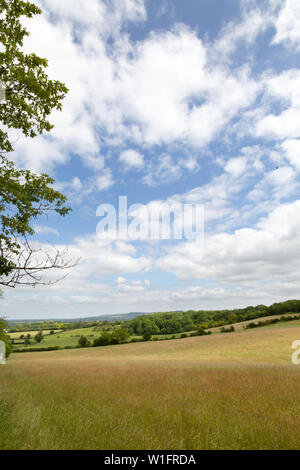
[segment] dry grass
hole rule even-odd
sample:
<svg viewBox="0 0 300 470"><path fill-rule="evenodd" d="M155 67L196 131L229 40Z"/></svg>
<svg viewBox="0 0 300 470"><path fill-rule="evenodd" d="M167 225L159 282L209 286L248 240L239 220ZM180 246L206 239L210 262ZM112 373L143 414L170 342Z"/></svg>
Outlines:
<svg viewBox="0 0 300 470"><path fill-rule="evenodd" d="M170 341L141 343L90 349L37 353L15 354L6 366L0 367L0 449L255 449L297 449L300 444L300 366L293 366L290 361L292 340L300 339L300 328L288 328L266 330L262 329L238 333L190 338Z"/></svg>

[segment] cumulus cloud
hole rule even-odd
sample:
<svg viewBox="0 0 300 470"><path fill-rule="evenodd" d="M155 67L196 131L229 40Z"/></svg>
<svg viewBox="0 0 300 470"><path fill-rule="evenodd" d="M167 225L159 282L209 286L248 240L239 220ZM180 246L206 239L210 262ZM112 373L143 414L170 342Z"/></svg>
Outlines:
<svg viewBox="0 0 300 470"><path fill-rule="evenodd" d="M300 139L291 139L283 142L281 146L283 152L285 157L298 172L300 171Z"/></svg>
<svg viewBox="0 0 300 470"><path fill-rule="evenodd" d="M298 1L292 0L286 0L281 2L282 7L278 16L275 21L276 34L273 40L273 44L283 43L291 47L295 47L296 49L300 50L300 5Z"/></svg>
<svg viewBox="0 0 300 470"><path fill-rule="evenodd" d="M56 164L65 164L73 154L79 155L87 166L103 170L102 148L104 144L112 146L126 146L127 142L149 146L179 142L198 148L209 143L228 122L253 103L259 88L247 67L241 67L233 71L221 62L212 68L210 62L210 50L192 30L182 24L176 25L171 30L153 33L139 42L131 42L123 28L127 21L143 21L147 18L143 1L124 0L116 7L108 8L106 3L99 1L90 3L77 0L75 7L67 1L60 5L44 0L42 4L44 15L27 23L31 34L25 41L25 49L49 58L49 75L66 82L70 90L64 104L63 113L53 113L52 119L55 125L50 138L46 136L39 137L29 144L27 140L20 138L16 145L16 158L33 169L50 171ZM111 47L106 42L111 31L115 31ZM136 160L136 167L142 167L141 159ZM132 154L123 154L128 163ZM53 13L56 21L51 21Z"/></svg>
<svg viewBox="0 0 300 470"><path fill-rule="evenodd" d="M183 280L194 279L208 279L226 282L245 282L278 279L283 281L291 277L300 279L299 261L300 245L299 229L300 225L300 200L288 204L284 204L275 209L268 217L262 219L255 228L246 228L237 230L233 233L220 233L207 237L203 245L196 242L179 244L174 248L170 249L168 254L157 261L157 267L173 273Z"/></svg>
<svg viewBox="0 0 300 470"><path fill-rule="evenodd" d="M106 190L114 184L114 180L113 179L111 170L107 168L103 171L101 175L95 177L94 182L93 180L95 190L100 191Z"/></svg>
<svg viewBox="0 0 300 470"><path fill-rule="evenodd" d="M35 170L53 172L63 165L69 165L68 180L56 183L57 188L66 192L72 202L79 203L100 191L117 188L113 157L124 172L140 171L140 181L147 186L148 208L159 203L179 204L199 203L205 206L206 241L204 247L194 242L181 242L177 244L108 242L88 233L72 241L69 248L70 255L82 261L61 284L57 284L51 297L41 289L41 296L28 296L28 304L36 302L43 306L62 305L71 312L74 304L98 313L99 305L103 311L176 309L178 305L191 307L242 304L245 300L272 301L281 293L288 296L298 292L299 272L299 201L291 202L299 193L300 111L300 73L298 68L289 68L289 61L282 68L278 60L255 63L256 41L264 33L265 48L295 55L300 49L299 4L291 0L271 0L260 5L252 0L240 0L241 16L226 24L214 40L181 23L149 32L146 27L138 42L130 33L130 24L141 25L147 20L146 2L139 0L86 1L80 0L40 0L44 15L27 22L32 35L25 39L24 49L49 58L49 75L66 83L70 90L61 113L54 112L51 119L56 126L50 134L27 140L17 133L11 132L17 150L13 156L17 163ZM185 281L166 288L142 277L149 270ZM192 178L179 188L159 192L162 184L179 183L182 176ZM50 227L36 226L36 234L58 234ZM76 164L79 159L86 168L81 173ZM208 288L202 285L202 279L211 283ZM127 274L142 278L129 280ZM17 305L17 296L12 298L12 305Z"/></svg>
<svg viewBox="0 0 300 470"><path fill-rule="evenodd" d="M277 76L273 76L265 80L265 99L269 106L276 104L280 107L280 113L267 112L263 117L259 118L256 124L255 131L256 135L260 137L283 139L288 138L296 138L300 136L300 131L298 123L300 118L300 71L297 69L290 69Z"/></svg>
<svg viewBox="0 0 300 470"><path fill-rule="evenodd" d="M142 155L138 152L137 151L132 149L127 149L129 150L123 151L120 155L119 160L124 166L126 170L133 169L139 169L143 168L144 164L143 155Z"/></svg>

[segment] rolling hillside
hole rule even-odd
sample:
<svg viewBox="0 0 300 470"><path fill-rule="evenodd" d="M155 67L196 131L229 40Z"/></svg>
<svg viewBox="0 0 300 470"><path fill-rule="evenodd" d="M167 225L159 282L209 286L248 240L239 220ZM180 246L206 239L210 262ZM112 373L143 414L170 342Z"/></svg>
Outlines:
<svg viewBox="0 0 300 470"><path fill-rule="evenodd" d="M287 326L278 325L222 335L222 334L158 342L148 342L93 348L36 353L13 354L6 366L0 367L0 413L2 417L0 428L0 449L7 449L245 449L298 449L300 444L300 379L300 367L291 364L292 342L300 337L299 324Z"/></svg>

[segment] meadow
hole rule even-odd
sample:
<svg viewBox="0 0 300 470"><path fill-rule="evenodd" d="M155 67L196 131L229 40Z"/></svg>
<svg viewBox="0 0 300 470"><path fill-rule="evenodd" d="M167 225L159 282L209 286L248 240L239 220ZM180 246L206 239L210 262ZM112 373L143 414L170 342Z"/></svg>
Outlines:
<svg viewBox="0 0 300 470"><path fill-rule="evenodd" d="M75 347L78 343L78 341L81 335L85 335L90 340L99 335L99 333L95 333L93 326L88 328L79 328L74 330L64 331L55 331L54 334L50 334L50 330L48 331L43 331L44 337L42 343L37 343L33 341L28 347L33 348L58 346L62 347L69 346ZM22 333L26 336L27 332L19 332L17 333L10 333L10 337L14 339L14 335L18 339ZM16 349L26 347L21 343L16 345ZM37 332L32 332L32 338L37 333Z"/></svg>
<svg viewBox="0 0 300 470"><path fill-rule="evenodd" d="M156 342L151 341L95 348L13 354L5 366L0 366L0 449L170 449L298 449L300 445L300 367L291 364L292 342L300 337L299 322L288 327L283 324L231 333Z"/></svg>
<svg viewBox="0 0 300 470"><path fill-rule="evenodd" d="M75 347L78 345L78 341L81 335L86 336L89 341L92 342L94 338L99 337L102 331L94 331L94 327L89 327L85 328L79 328L72 330L55 332L54 334L50 334L50 330L48 331L43 331L44 336L42 343L36 343L33 339L28 348L33 348L35 349L43 347L44 348L58 346L62 348L67 347ZM156 339L163 339L167 338L171 339L173 335L174 336L178 338L180 337L182 333L178 333L171 335L172 334L164 335L156 335ZM26 337L27 332L19 332L17 333L10 333L9 336L13 339L18 340L23 333ZM22 340L15 343L14 348L17 349L22 349L26 347L23 340ZM33 338L39 331L32 331L31 334ZM130 338L140 339L143 337L135 335ZM187 334L191 334L188 331Z"/></svg>

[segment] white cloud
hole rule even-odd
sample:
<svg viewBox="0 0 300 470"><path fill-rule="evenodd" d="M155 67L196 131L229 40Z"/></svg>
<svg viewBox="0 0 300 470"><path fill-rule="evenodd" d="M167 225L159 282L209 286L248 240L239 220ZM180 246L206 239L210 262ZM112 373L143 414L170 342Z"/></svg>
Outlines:
<svg viewBox="0 0 300 470"><path fill-rule="evenodd" d="M293 203L279 206L270 215L259 222L256 228L246 228L237 230L233 233L219 233L205 238L204 246L195 242L189 243L181 243L174 248L170 248L168 254L157 261L157 267L171 272L183 280L194 279L207 279L233 283L255 282L279 279L283 281L292 277L300 280L300 239L299 235L300 219L300 200Z"/></svg>
<svg viewBox="0 0 300 470"><path fill-rule="evenodd" d="M82 189L82 183L80 179L81 178L75 177L73 178L71 184L73 189L78 190Z"/></svg>
<svg viewBox="0 0 300 470"><path fill-rule="evenodd" d="M94 186L96 191L102 191L107 189L113 185L114 183L111 170L107 168L107 169L104 170L103 174L100 175L95 177L94 182Z"/></svg>
<svg viewBox="0 0 300 470"><path fill-rule="evenodd" d="M195 243L180 243L167 249L159 243L139 245L123 241L107 242L90 235L80 237L70 245L71 258L82 258L79 266L71 272L69 277L50 291L56 294L50 299L47 291L39 304L46 306L60 304L72 311L73 304L83 305L91 312L108 311L177 309L177 304L191 306L244 304L245 299L274 300L276 296L297 293L299 284L299 200L291 204L281 204L289 198L297 197L300 147L300 72L296 68L279 72L270 69L260 73L252 67L255 54L254 41L273 24L276 30L272 44L288 45L299 51L299 6L297 2L274 0L260 7L252 0L241 0L241 21L232 21L223 28L216 41L202 40L197 32L182 24L177 24L167 30L158 30L148 33L138 41L133 40L127 30L128 22L144 22L147 15L144 0L85 1L81 0L42 0L44 15L27 22L32 34L25 42L25 48L49 59L48 73L54 78L65 81L70 90L61 113L55 112L52 117L55 127L51 134L28 140L14 132L17 162L38 171L53 171L59 165L71 164L69 179L55 185L70 194L72 202L110 188L114 183L112 156L119 153L119 160L125 170L143 170L141 181L158 189L156 197L161 197L158 185L178 181L186 170L192 172L203 168L198 187L165 198L168 203L198 202L205 205L206 242L205 251ZM147 280L128 281L123 275L146 273L155 266L172 273L187 283L168 289ZM73 156L78 157L93 174L84 176L70 161ZM211 279L212 285L207 288L200 285L188 286L188 280ZM56 233L55 229L38 225L37 233ZM249 52L236 63L234 53L242 49ZM244 138L249 142L249 137L258 139L245 148ZM107 276L114 276L115 282L102 281ZM207 146L212 142L217 143L212 152ZM32 296L30 302L38 302L39 296ZM150 206L164 201L149 201ZM16 310L20 301L15 299Z"/></svg>
<svg viewBox="0 0 300 470"><path fill-rule="evenodd" d="M225 167L225 171L235 177L242 175L245 171L247 167L247 159L244 157L235 157L237 158L232 158L226 163Z"/></svg>
<svg viewBox="0 0 300 470"><path fill-rule="evenodd" d="M159 157L158 163L150 163L147 174L144 176L143 181L146 184L150 186L155 186L159 184L159 183L163 183L175 181L180 178L181 174L181 169L180 165L173 161L170 155L164 154Z"/></svg>
<svg viewBox="0 0 300 470"><path fill-rule="evenodd" d="M117 284L127 281L122 275L130 273L139 273L144 272L150 269L152 265L152 260L150 256L136 254L136 250L128 242L113 242L101 240L95 235L85 235L74 240L73 244L70 244L64 258L73 262L78 261L78 265L68 270L68 276L57 284L51 287L58 293L86 293L91 290L98 290L98 281L106 276L113 275L117 276ZM55 249L63 252L66 248L63 244L48 245L44 243L33 242L32 245L37 251L35 255L36 259L41 261L47 252L51 255L55 254L53 250ZM50 280L61 278L63 272L57 272L57 270L52 270L45 273L45 277Z"/></svg>
<svg viewBox="0 0 300 470"><path fill-rule="evenodd" d="M120 154L119 161L124 165L126 170L131 169L142 169L144 165L143 155L142 155L138 152L132 149L127 149L129 150L124 151Z"/></svg>
<svg viewBox="0 0 300 470"><path fill-rule="evenodd" d="M36 234L40 234L44 235L45 234L52 234L58 236L59 234L58 230L55 229L51 227L46 226L34 225L33 227L34 231Z"/></svg>
<svg viewBox="0 0 300 470"><path fill-rule="evenodd" d="M288 160L299 173L300 170L300 139L298 140L294 139L290 139L283 142L281 147L287 160Z"/></svg>
<svg viewBox="0 0 300 470"><path fill-rule="evenodd" d="M286 71L279 75L270 77L265 80L265 99L267 104L272 107L273 103L278 103L281 107L281 112L275 114L266 112L264 116L257 121L255 129L255 134L260 137L283 139L290 138L300 137L300 129L299 125L300 115L300 72L297 68Z"/></svg>
<svg viewBox="0 0 300 470"><path fill-rule="evenodd" d="M250 8L248 8L247 2L241 2L242 12L242 20L239 22L230 22L225 25L218 38L213 45L213 53L217 61L221 59L226 61L231 59L231 55L243 41L248 46L254 42L258 35L265 31L271 23L272 19L269 11L261 11L256 4L249 4Z"/></svg>
<svg viewBox="0 0 300 470"><path fill-rule="evenodd" d="M169 144L179 142L189 146L198 148L207 144L242 110L254 102L259 86L251 77L250 70L244 67L233 70L221 63L211 66L210 47L204 45L195 32L182 25L176 25L171 31L152 33L140 42L132 42L122 28L127 21L143 21L146 17L144 2L126 0L109 10L104 2L83 2L78 0L75 7L68 2L46 1L42 3L46 7L44 16L27 22L32 35L25 41L26 50L33 51L49 59L49 76L65 81L70 90L64 102L63 113L53 113L52 121L55 125L50 138L43 136L29 142L21 138L16 146L16 159L34 169L50 171L58 163L66 163L72 154L78 154L85 164L99 171L103 170L102 145L128 147L128 142L137 145ZM113 43L108 48L107 37L115 27ZM142 167L141 160L136 160L136 167ZM55 14L55 21L50 21L50 14ZM190 160L189 167L196 164Z"/></svg>
<svg viewBox="0 0 300 470"><path fill-rule="evenodd" d="M280 11L278 16L275 21L276 32L275 36L273 40L273 44L283 43L289 46L300 50L300 3L296 0L285 0L281 2L282 7Z"/></svg>

